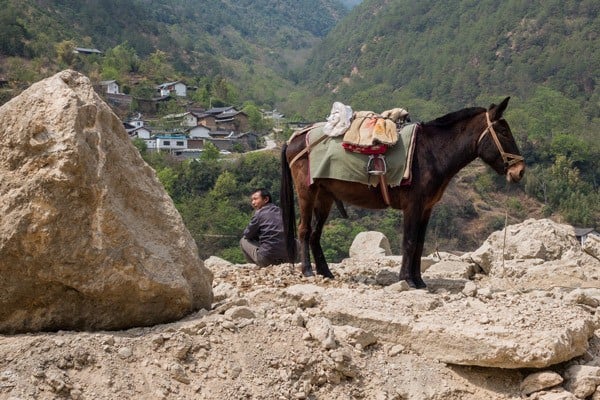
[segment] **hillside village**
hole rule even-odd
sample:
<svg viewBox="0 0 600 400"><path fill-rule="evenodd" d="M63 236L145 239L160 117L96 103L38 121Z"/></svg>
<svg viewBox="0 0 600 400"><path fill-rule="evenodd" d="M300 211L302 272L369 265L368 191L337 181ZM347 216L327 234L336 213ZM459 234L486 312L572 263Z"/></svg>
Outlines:
<svg viewBox="0 0 600 400"><path fill-rule="evenodd" d="M124 128L132 139L140 139L144 141L148 151L166 151L178 158L197 158L207 143L211 143L223 154L255 150L261 147L264 141L259 133L250 130L249 118L247 114L233 106L213 107L206 109L188 105L185 112L156 117L162 103L187 99L188 90L194 90L181 81L165 82L155 86L155 96L150 99L140 99L120 92L119 84L116 80L100 81L95 89L113 108L126 108L134 111L134 117L123 121ZM283 115L274 111L262 111L264 119L281 119Z"/></svg>

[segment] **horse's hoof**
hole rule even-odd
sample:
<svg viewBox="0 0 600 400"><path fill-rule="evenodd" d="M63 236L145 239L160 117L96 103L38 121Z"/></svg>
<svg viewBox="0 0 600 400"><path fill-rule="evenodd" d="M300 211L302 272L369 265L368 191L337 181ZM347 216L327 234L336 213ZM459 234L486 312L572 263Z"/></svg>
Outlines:
<svg viewBox="0 0 600 400"><path fill-rule="evenodd" d="M313 277L314 275L312 269L303 269L302 272L303 276L306 277Z"/></svg>
<svg viewBox="0 0 600 400"><path fill-rule="evenodd" d="M417 289L423 289L427 288L427 286L423 280L421 279L404 279L407 283L409 287Z"/></svg>
<svg viewBox="0 0 600 400"><path fill-rule="evenodd" d="M333 278L335 278L331 271L328 270L324 272L322 271L317 271L317 273L325 278L335 279Z"/></svg>

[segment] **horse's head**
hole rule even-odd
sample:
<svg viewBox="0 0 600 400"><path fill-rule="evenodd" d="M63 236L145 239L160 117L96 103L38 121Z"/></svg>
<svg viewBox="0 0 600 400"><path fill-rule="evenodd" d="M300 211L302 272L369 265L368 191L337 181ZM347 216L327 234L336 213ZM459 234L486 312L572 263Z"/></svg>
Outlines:
<svg viewBox="0 0 600 400"><path fill-rule="evenodd" d="M507 106L510 97L506 97L499 105L492 104L484 115L486 127L478 138L477 147L478 156L488 164L499 174L506 175L507 181L512 182L519 182L523 175L525 170L525 164L508 124L503 118L503 113Z"/></svg>

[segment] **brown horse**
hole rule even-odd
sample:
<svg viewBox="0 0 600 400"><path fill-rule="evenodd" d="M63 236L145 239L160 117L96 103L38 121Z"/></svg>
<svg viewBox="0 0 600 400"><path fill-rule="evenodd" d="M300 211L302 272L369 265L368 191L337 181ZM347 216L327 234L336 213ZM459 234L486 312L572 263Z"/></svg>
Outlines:
<svg viewBox="0 0 600 400"><path fill-rule="evenodd" d="M389 187L390 207L403 210L404 219L403 256L399 277L414 288L425 288L426 284L421 277L421 260L427 226L434 206L441 198L451 179L465 166L479 157L499 174L505 175L509 182L518 182L523 176L525 164L508 124L502 117L509 100L508 96L498 105L492 104L489 109L474 107L451 113L421 125L416 132L416 141L412 166L412 183L407 186ZM290 165L291 161L306 148L305 133L293 137L282 149L281 203L289 258L295 260L297 255L295 236L296 226L293 185L297 193L300 210L299 234L302 272L304 276L313 276L310 259L309 248L313 252L317 274L333 278L320 244L320 239L324 225L333 204L341 202L351 204L362 208L381 209L388 207L379 188L358 183L333 179L316 179L309 185L308 154L301 155Z"/></svg>

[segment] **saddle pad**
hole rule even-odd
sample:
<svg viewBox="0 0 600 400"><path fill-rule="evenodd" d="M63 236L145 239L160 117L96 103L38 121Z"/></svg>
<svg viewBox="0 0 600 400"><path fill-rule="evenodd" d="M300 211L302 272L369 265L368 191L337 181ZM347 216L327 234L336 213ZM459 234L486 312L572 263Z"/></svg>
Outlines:
<svg viewBox="0 0 600 400"><path fill-rule="evenodd" d="M379 180L377 176L370 176L367 172L367 163L370 156L347 151L342 146L342 137L328 137L311 147L309 154L310 182L318 178L328 178L356 182L374 186L378 184ZM403 179L410 181L410 159L407 164L407 157L413 153L414 141L414 135L416 124L411 124L402 128L399 135L399 139L394 146L390 146L385 154L387 166L386 180L390 186L397 186L403 184ZM324 135L322 126L317 126L306 135L309 144L314 143Z"/></svg>

